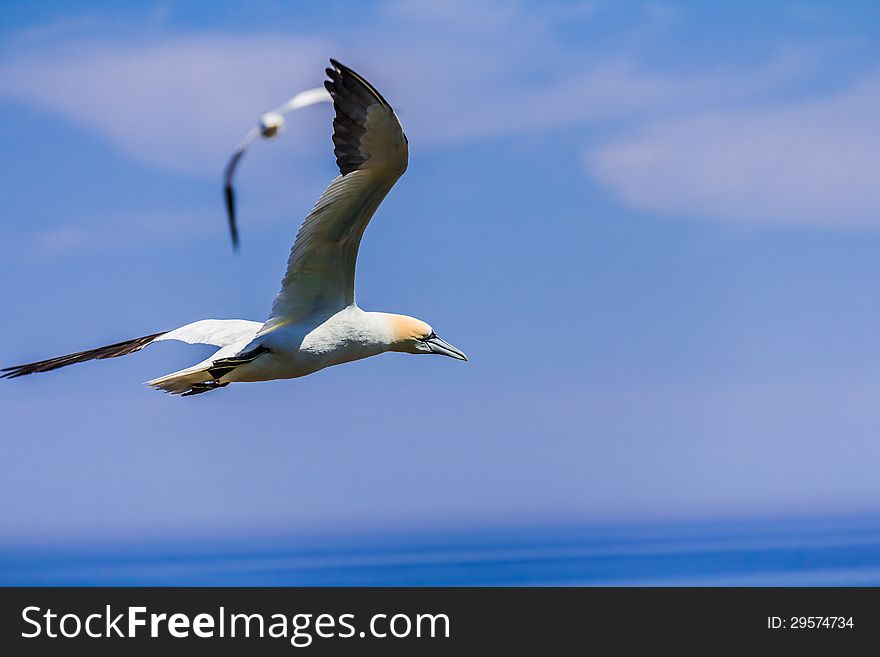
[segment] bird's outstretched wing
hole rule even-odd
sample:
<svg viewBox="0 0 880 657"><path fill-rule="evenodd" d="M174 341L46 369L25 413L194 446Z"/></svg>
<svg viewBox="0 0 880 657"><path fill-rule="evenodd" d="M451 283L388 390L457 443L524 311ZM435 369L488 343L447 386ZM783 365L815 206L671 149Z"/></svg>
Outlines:
<svg viewBox="0 0 880 657"><path fill-rule="evenodd" d="M376 209L407 167L408 159L407 139L391 106L371 84L351 69L331 59L331 67L325 70L330 79L324 83L333 99L335 112L333 140L337 164L341 173L328 187L302 225L291 251L281 290L274 302L270 318L261 334L316 313L331 314L354 303L355 264L361 237Z"/></svg>
<svg viewBox="0 0 880 657"><path fill-rule="evenodd" d="M224 171L224 198L226 207L228 223L233 246L234 248L238 249L239 239L236 220L235 195L233 182L235 172L241 159L252 142L259 136L260 132L258 128L253 127L235 149L228 162Z"/></svg>
<svg viewBox="0 0 880 657"><path fill-rule="evenodd" d="M237 225L234 185L234 176L237 168L248 147L260 136L267 137L275 135L283 122L282 116L296 109L323 102L329 102L331 98L324 86L306 90L297 94L282 105L263 115L260 125L254 127L249 131L238 145L228 160L224 173L224 197L230 234L234 248L238 249L239 239ZM266 120L268 116L280 122L273 126L273 131L269 132Z"/></svg>
<svg viewBox="0 0 880 657"><path fill-rule="evenodd" d="M311 105L323 102L331 102L332 98L328 93L326 89L322 86L300 92L285 103L268 113L282 115L294 110Z"/></svg>
<svg viewBox="0 0 880 657"><path fill-rule="evenodd" d="M31 363L0 369L0 378L14 378L30 374L49 371L70 365L97 359L115 358L133 353L157 342L169 340L175 340L193 344L208 344L223 348L248 343L262 326L259 322L244 320L220 320L208 319L191 323L173 330L153 334L109 345Z"/></svg>

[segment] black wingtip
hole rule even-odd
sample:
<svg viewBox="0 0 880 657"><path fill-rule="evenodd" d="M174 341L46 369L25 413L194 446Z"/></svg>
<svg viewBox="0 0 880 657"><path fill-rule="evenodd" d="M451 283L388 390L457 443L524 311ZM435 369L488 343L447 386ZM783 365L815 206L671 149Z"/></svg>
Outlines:
<svg viewBox="0 0 880 657"><path fill-rule="evenodd" d="M237 252L239 248L239 238L236 220L235 207L235 199L234 190L231 184L224 185L224 195L230 233L232 242L233 250Z"/></svg>
<svg viewBox="0 0 880 657"><path fill-rule="evenodd" d="M333 58L328 58L333 69L326 69L328 76L335 80L341 74L349 75L356 79L358 83L364 86L373 97L393 112L391 106L376 88L362 76L352 69ZM328 88L328 91L333 91Z"/></svg>

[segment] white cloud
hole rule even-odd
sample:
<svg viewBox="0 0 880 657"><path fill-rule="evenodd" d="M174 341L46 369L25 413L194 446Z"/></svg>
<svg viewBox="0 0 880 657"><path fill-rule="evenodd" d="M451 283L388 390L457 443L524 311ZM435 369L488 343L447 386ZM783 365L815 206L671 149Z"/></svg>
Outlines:
<svg viewBox="0 0 880 657"><path fill-rule="evenodd" d="M875 106L876 88L867 85L835 99L766 109L716 110L720 106L753 104L802 76L814 63L815 49L786 47L779 56L749 70L713 70L709 73L659 72L627 56L606 52L600 57L556 37L560 26L591 19L600 10L590 3L564 12L535 12L521 5L454 3L440 7L390 3L380 6L372 20L353 28L336 26L324 36L297 38L257 35L196 34L127 41L119 37L79 40L53 29L11 42L0 57L0 95L68 119L102 136L129 157L167 171L210 177L218 175L231 147L262 112L299 90L320 82L327 55L335 55L367 72L399 109L412 142L420 147L614 122L620 136L587 156L589 171L628 204L651 211L716 219L861 225L876 211L876 113L858 111ZM282 152L304 158L326 151L329 122L318 109L324 130L304 118L289 122L287 140L297 148L261 150L263 176L274 181L282 175L266 164ZM633 24L634 34L667 19L647 14ZM626 126L648 126L636 134Z"/></svg>
<svg viewBox="0 0 880 657"><path fill-rule="evenodd" d="M755 109L703 112L654 122L635 135L617 139L587 154L586 163L590 172L628 205L647 211L711 220L771 224L805 224L849 228L880 228L880 81L870 81L829 99L813 100Z"/></svg>
<svg viewBox="0 0 880 657"><path fill-rule="evenodd" d="M775 80L776 69L772 66L769 72L733 80L693 76L680 77L647 73L627 60L606 60L574 75L569 73L528 87L513 88L508 84L484 96L475 91L462 96L472 102L449 102L449 115L460 119L445 122L435 139L460 140L524 132L545 131L568 126L631 118L688 107L696 107L746 97L764 89Z"/></svg>
<svg viewBox="0 0 880 657"><path fill-rule="evenodd" d="M596 10L592 3L538 13L520 5L455 3L441 7L390 3L379 7L373 20L356 28L336 26L324 36L289 39L263 35L196 34L135 39L112 37L81 39L70 36L76 25L30 32L27 38L14 39L0 57L0 96L29 104L82 125L109 140L122 153L153 166L173 172L214 176L231 148L260 114L299 90L320 83L327 56L334 55L366 71L398 106L413 143L428 145L547 130L675 107L752 94L792 74L789 58L770 65L765 72L737 80L650 74L628 58L606 54L602 60L558 39L557 30L576 21L589 21ZM296 120L287 129L295 131L302 121ZM89 30L101 28L89 20Z"/></svg>
<svg viewBox="0 0 880 657"><path fill-rule="evenodd" d="M294 91L320 83L325 43L315 39L289 39L203 35L145 43L126 43L118 40L53 42L31 45L7 54L0 62L0 96L23 102L83 125L110 140L121 152L153 166L175 172L215 175L231 148L264 111L284 101Z"/></svg>
<svg viewBox="0 0 880 657"><path fill-rule="evenodd" d="M593 50L565 40L559 35L574 24L590 22L602 11L593 3L574 4L561 8L536 10L530 5L450 2L440 6L395 2L385 6L389 22L399 21L393 37L384 41L383 53L364 52L364 58L388 80L413 142L427 145L548 131L572 126L655 115L677 109L709 107L724 102L747 99L775 90L809 70L815 56L812 48L782 47L761 66L749 71L716 69L708 73L681 73L651 71L651 62L638 61L629 48ZM620 35L625 43L628 35L639 44L651 43L673 18L665 8L648 5L633 14L632 25Z"/></svg>

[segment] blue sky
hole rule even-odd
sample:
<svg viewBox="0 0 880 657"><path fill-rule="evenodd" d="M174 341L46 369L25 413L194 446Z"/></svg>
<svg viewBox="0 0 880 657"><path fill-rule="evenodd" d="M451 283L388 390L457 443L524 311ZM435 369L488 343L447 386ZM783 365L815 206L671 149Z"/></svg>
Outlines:
<svg viewBox="0 0 880 657"><path fill-rule="evenodd" d="M410 168L371 223L359 257L358 298L361 307L420 316L470 356L471 362L387 355L291 381L235 386L193 399L172 398L146 389L139 383L205 357L202 347L162 344L128 358L0 383L3 437L0 441L0 544L18 544L145 537L361 531L880 512L880 316L875 309L880 272L880 5L865 2L715 3L225 3L19 3L0 5L0 175L3 181L0 362L16 364L172 328L203 317L265 319L297 227L335 171L330 144L330 109L322 104L294 114L280 140L257 144L239 171L242 253L230 253L219 180L230 149L262 112L319 81L328 56L364 73L398 109L411 145Z"/></svg>

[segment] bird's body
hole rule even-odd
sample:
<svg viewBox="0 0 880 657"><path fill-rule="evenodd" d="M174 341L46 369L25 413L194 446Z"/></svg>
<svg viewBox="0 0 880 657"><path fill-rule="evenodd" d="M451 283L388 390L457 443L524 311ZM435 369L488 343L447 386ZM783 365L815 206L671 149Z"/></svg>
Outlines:
<svg viewBox="0 0 880 657"><path fill-rule="evenodd" d="M365 312L354 304L328 317L316 316L289 323L261 335L260 330L265 326L252 321L249 332L233 336L234 342L225 348L230 358L260 351L259 357L240 364L215 379L220 384L235 382L253 382L302 377L328 367L378 355L394 348L396 327L395 316L387 313ZM215 380L209 369L220 359L220 352L193 367L147 382L152 386L174 393L190 391L193 384L204 384Z"/></svg>
<svg viewBox="0 0 880 657"><path fill-rule="evenodd" d="M407 167L408 142L391 107L373 87L352 70L332 60L333 67L326 69L330 79L325 85L335 104L334 149L341 174L331 183L301 227L293 247L286 272L268 320L262 323L244 320L203 320L172 330L74 354L2 370L10 378L90 360L123 356L159 341L170 340L217 345L219 349L211 357L195 365L148 382L152 386L173 394L195 395L233 383L299 378L330 366L362 359L389 351L440 354L467 361L463 353L438 337L427 323L404 315L363 311L355 304L354 285L355 265L361 237L376 209Z"/></svg>
<svg viewBox="0 0 880 657"><path fill-rule="evenodd" d="M356 306L350 306L327 318L314 318L287 324L257 339L244 350L262 345L272 352L231 373L231 380L242 381L255 381L301 377L331 366L377 355L387 350L391 336L381 314L365 312Z"/></svg>
<svg viewBox="0 0 880 657"><path fill-rule="evenodd" d="M394 316L386 313L364 311L353 304L327 318L312 318L285 325L267 334L257 337L240 350L245 353L263 347L269 350L265 355L232 371L226 381L259 381L302 377L328 367L374 356L393 349L396 338Z"/></svg>

